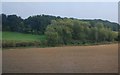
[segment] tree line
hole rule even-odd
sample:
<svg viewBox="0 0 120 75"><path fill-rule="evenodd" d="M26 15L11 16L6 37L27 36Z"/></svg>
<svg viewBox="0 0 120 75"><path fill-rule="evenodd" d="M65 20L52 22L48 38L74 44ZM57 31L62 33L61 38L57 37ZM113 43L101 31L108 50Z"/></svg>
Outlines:
<svg viewBox="0 0 120 75"><path fill-rule="evenodd" d="M4 31L8 31L17 32L24 33L39 34L44 34L45 30L48 25L50 25L50 24L52 20L63 19L64 19L68 17L63 18L59 16L43 15L45 14L32 16L27 17L29 18L23 19L19 16L15 15L11 15L1 14L2 18L2 30ZM92 26L96 25L97 22L104 23L102 24L110 28L114 31L118 31L118 24L116 23L110 22L106 20L97 19L93 20L84 20L80 19L80 21L86 22L90 22L88 23ZM76 18L67 18L69 19L75 20L74 19Z"/></svg>
<svg viewBox="0 0 120 75"><path fill-rule="evenodd" d="M33 34L44 35L46 36L46 40L44 41L42 41L42 45L45 44L45 46L49 46L66 45L76 45L92 43L109 42L118 41L118 32L119 28L117 23L110 22L106 20L97 19L93 20L86 20L82 19L70 18L65 17L63 18L59 16L43 15L45 14L41 15L29 16L28 18L24 19L23 19L19 16L15 15L11 15L1 14L2 16L2 31L8 31L15 32L26 33Z"/></svg>
<svg viewBox="0 0 120 75"><path fill-rule="evenodd" d="M59 19L57 20L52 20L51 24L47 26L45 34L47 37L48 45L53 45L51 46L59 45L76 44L81 44L92 43L107 42L105 41L110 42L116 40L118 36L118 33L114 31L111 30L113 29L106 27L108 26L103 25L103 23L97 22L95 26L91 26L89 22L86 22L80 21L76 19L77 20L73 19L75 20L69 19Z"/></svg>

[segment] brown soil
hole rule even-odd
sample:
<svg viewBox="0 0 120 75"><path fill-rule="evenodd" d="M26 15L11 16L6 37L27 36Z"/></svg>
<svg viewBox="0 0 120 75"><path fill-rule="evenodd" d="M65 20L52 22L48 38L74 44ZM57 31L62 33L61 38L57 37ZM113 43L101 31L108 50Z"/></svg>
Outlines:
<svg viewBox="0 0 120 75"><path fill-rule="evenodd" d="M118 71L118 45L116 44L110 44L112 45L107 45L89 46L80 46L62 47L44 48L34 48L18 49L14 49L4 50L3 53L3 73L117 73Z"/></svg>

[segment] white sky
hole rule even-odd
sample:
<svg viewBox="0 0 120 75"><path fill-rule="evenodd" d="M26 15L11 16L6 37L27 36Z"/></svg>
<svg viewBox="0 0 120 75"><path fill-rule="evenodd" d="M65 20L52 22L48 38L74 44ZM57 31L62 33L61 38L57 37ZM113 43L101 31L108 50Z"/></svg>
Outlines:
<svg viewBox="0 0 120 75"><path fill-rule="evenodd" d="M2 0L2 13L9 14L15 14L22 17L23 18L27 18L28 16L44 14L49 15L51 15L65 17L71 17L83 19L99 19L108 20L114 22L118 22L118 1L120 0Z"/></svg>
<svg viewBox="0 0 120 75"><path fill-rule="evenodd" d="M119 2L119 0L0 0L3 2Z"/></svg>

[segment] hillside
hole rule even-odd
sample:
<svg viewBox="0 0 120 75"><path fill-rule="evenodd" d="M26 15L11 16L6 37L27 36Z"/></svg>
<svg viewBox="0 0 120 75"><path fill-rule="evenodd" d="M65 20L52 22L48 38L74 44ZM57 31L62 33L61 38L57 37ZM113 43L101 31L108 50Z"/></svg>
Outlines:
<svg viewBox="0 0 120 75"><path fill-rule="evenodd" d="M46 39L45 35L39 35L27 34L15 32L2 32L2 47L4 48L17 47L28 47L32 46L32 47L34 46L39 47L37 46L41 47L45 45L41 43L46 40Z"/></svg>
<svg viewBox="0 0 120 75"><path fill-rule="evenodd" d="M14 15L10 15L2 14L2 30L5 31L19 32L22 33L38 34L44 34L46 27L51 24L52 20L64 19L79 20L84 22L88 22L91 27L96 26L97 23L101 23L105 26L112 29L114 31L118 31L118 24L116 23L105 20L98 19L90 20L86 20L73 18L69 18L65 17L63 18L59 16L45 15L44 14L40 15L29 16L28 18L24 19L23 20L20 16Z"/></svg>
<svg viewBox="0 0 120 75"><path fill-rule="evenodd" d="M102 20L100 19L96 20L86 20L73 18L69 18L65 17L63 18L59 16L43 15L39 15L31 16L27 17L29 18L23 19L19 16L15 15L8 15L2 14L2 22L3 40L2 45L3 43L3 47L18 47L35 46L45 46L45 47L70 45L81 45L92 44L96 44L110 42L118 41L118 24L116 23L111 22Z"/></svg>
<svg viewBox="0 0 120 75"><path fill-rule="evenodd" d="M38 41L45 40L47 38L43 35L36 35L30 34L26 34L15 32L2 32L2 40L6 40L13 41L11 40L16 41L29 41L27 42L32 41Z"/></svg>

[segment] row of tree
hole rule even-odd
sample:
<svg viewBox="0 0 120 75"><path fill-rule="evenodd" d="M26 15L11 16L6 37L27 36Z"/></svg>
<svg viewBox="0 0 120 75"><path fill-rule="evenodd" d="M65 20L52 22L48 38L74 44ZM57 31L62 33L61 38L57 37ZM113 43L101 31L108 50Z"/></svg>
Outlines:
<svg viewBox="0 0 120 75"><path fill-rule="evenodd" d="M118 33L119 25L117 23L113 23L111 22L98 19L99 20L83 20L72 18L62 18L58 16L59 17L47 15L41 15L31 16L26 19L22 19L22 18L16 15L9 15L1 14L2 16L2 30L4 31L8 31L24 33L36 34L43 35L44 35L48 38L44 41L42 41L42 45L43 44L46 46L66 45L69 44L80 44L93 43L106 42L110 42L116 40L118 40ZM8 42L6 42L5 46L6 48L6 43L8 46ZM37 44L35 43L34 43L35 46ZM23 46L25 45L23 44L22 44ZM33 45L33 43L31 44Z"/></svg>
<svg viewBox="0 0 120 75"><path fill-rule="evenodd" d="M57 16L45 15L39 15L31 16L25 19L23 19L19 16L15 15L11 15L1 14L2 18L2 30L5 31L19 32L24 33L40 34L44 34L45 30L48 25L50 25L52 20L63 19L70 19L75 20L75 18L62 18L58 16L56 17ZM90 26L94 27L95 26L97 22L99 22L106 26L107 27L111 28L113 31L118 31L118 25L117 23L113 23L108 21L104 21L99 19L97 20L81 20L79 21L87 22L91 25Z"/></svg>
<svg viewBox="0 0 120 75"><path fill-rule="evenodd" d="M47 26L45 34L46 34L48 43L51 47L52 46L63 44L61 45L65 44L63 45L70 44L72 42L76 41L80 43L81 42L82 44L92 42L102 42L109 41L107 42L114 41L116 38L117 40L118 33L114 31L111 30L111 28L109 28L104 25L102 24L104 23L98 22L97 22L95 26L91 26L89 22L85 22L73 19L60 19L56 20L52 20L51 24L48 26Z"/></svg>
<svg viewBox="0 0 120 75"><path fill-rule="evenodd" d="M32 16L31 18L31 16L26 19L22 19L22 18L16 15L8 15L2 14L2 30L5 31L9 31L16 32L25 33L40 34L44 34L45 28L48 27L46 26L50 24L51 20L58 18L60 17L51 16L47 15L40 15Z"/></svg>

